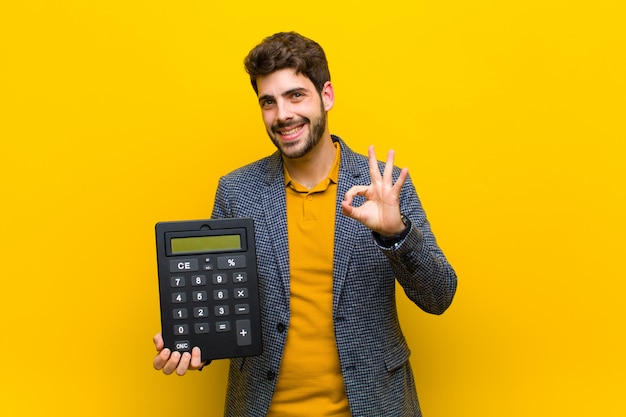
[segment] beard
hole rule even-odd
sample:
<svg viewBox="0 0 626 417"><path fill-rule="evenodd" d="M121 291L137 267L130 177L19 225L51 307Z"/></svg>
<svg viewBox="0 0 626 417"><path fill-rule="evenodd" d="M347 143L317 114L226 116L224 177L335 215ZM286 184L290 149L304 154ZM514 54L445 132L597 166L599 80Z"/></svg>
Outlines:
<svg viewBox="0 0 626 417"><path fill-rule="evenodd" d="M268 130L268 134L271 140L284 157L295 159L303 157L311 151L320 141L326 128L326 117L323 103L320 107L320 113L314 119L309 119L304 117L285 123L277 123ZM307 124L311 127L308 137L304 138L304 143L300 140L293 143L285 143L281 142L276 133L278 130L301 124Z"/></svg>

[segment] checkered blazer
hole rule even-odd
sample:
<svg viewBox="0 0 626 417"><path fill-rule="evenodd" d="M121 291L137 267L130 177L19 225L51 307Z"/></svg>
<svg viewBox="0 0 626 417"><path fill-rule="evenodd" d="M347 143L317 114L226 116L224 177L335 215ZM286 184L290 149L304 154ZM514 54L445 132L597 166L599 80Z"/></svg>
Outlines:
<svg viewBox="0 0 626 417"><path fill-rule="evenodd" d="M334 251L333 288L333 308L334 328L342 372L352 415L365 417L400 416L413 417L421 414L409 360L410 352L399 325L395 301L395 278L399 281L408 297L427 313L442 314L450 304L456 289L456 274L437 245L410 178L405 182L400 198L401 210L411 222L411 229L405 240L390 248L382 247L369 229L341 213L341 202L345 193L354 185L370 184L370 178L367 157L352 152L340 138L332 136L342 146L337 194ZM219 180L212 217L216 218L233 217L253 217L255 226L264 351L261 356L231 359L225 413L229 417L258 417L266 415L275 387L290 321L289 298L290 290L289 261L285 190L282 159L277 153L236 170ZM355 205L362 203L362 197L357 197ZM401 171L395 167L394 178Z"/></svg>

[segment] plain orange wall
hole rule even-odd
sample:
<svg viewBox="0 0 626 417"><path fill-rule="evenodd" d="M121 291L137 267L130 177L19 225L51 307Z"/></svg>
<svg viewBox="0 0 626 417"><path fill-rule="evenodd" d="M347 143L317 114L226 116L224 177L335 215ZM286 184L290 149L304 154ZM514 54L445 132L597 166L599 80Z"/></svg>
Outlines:
<svg viewBox="0 0 626 417"><path fill-rule="evenodd" d="M0 327L0 414L8 416L123 416L156 415L214 416L222 414L227 364L224 360L184 378L166 377L152 369L152 335L160 328L153 227L157 221L209 217L218 176L273 151L263 128L254 95L242 67L243 56L264 37L280 30L296 30L319 41L328 53L337 102L330 115L330 129L363 153L371 142L381 153L393 146L400 166L408 166L440 244L459 274L459 290L451 309L441 317L426 315L400 295L399 308L410 346L420 398L426 416L624 416L624 358L625 222L626 58L625 6L621 0L504 2L495 0L374 2L359 1L265 2L35 0L0 4L0 170L2 202L0 261L3 282Z"/></svg>

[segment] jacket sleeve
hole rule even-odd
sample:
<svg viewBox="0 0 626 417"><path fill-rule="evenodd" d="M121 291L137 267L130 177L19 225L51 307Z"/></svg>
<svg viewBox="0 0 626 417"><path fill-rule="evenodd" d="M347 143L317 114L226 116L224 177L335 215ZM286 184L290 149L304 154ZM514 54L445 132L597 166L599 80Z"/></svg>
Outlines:
<svg viewBox="0 0 626 417"><path fill-rule="evenodd" d="M409 232L405 238L390 247L383 246L380 241L376 239L377 243L389 261L396 278L403 288L408 297L424 311L434 314L442 314L450 305L456 291L457 281L456 273L437 244L421 204L411 180L407 177L400 198L400 207L402 212L411 222Z"/></svg>
<svg viewBox="0 0 626 417"><path fill-rule="evenodd" d="M221 177L219 180L215 196L214 204L211 218L222 218L233 217L231 211L229 207L230 206L228 196L226 181L225 177Z"/></svg>

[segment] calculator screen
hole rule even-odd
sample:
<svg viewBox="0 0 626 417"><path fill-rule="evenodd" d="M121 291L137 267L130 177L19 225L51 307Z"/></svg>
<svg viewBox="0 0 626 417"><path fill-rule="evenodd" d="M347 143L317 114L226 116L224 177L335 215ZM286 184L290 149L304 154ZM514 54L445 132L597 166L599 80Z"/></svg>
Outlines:
<svg viewBox="0 0 626 417"><path fill-rule="evenodd" d="M170 241L172 254L202 253L206 252L219 251L242 250L241 236L238 234L230 234L228 235L194 236L192 237L172 238Z"/></svg>

